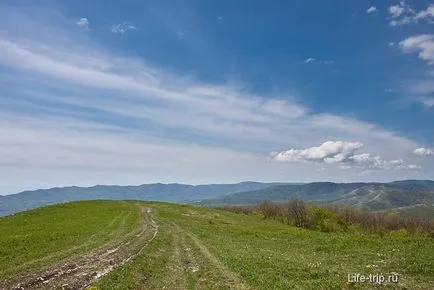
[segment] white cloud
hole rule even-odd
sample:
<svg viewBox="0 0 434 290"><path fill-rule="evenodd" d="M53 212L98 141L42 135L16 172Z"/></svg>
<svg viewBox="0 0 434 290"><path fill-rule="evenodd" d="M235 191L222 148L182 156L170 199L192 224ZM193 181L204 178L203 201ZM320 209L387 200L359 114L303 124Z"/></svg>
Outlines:
<svg viewBox="0 0 434 290"><path fill-rule="evenodd" d="M421 19L425 19L431 22L431 24L434 19L434 4L430 4L425 10L422 10L417 13L415 17L415 18L419 20Z"/></svg>
<svg viewBox="0 0 434 290"><path fill-rule="evenodd" d="M124 23L113 24L110 29L112 33L121 34L123 34L130 30L137 30L138 28L132 24L127 22L122 22Z"/></svg>
<svg viewBox="0 0 434 290"><path fill-rule="evenodd" d="M429 156L434 155L434 150L426 148L418 148L414 150L414 154L422 156Z"/></svg>
<svg viewBox="0 0 434 290"><path fill-rule="evenodd" d="M419 75L412 80L406 82L409 84L406 87L407 92L411 97L406 98L410 101L419 103L429 109L434 108L434 71L429 70L423 75ZM434 65L434 34L424 34L408 37L399 43L399 48L405 53L417 53L419 59L424 60L429 65Z"/></svg>
<svg viewBox="0 0 434 290"><path fill-rule="evenodd" d="M304 149L291 149L286 151L278 152L272 152L270 158L275 161L294 162L305 161L320 162L333 163L335 159L336 161L341 160L346 158L359 148L363 147L363 144L359 142L333 141L327 141L317 147L313 147Z"/></svg>
<svg viewBox="0 0 434 290"><path fill-rule="evenodd" d="M421 167L417 165L413 164L407 164L404 160L400 159L390 160L383 160L379 155L374 156L368 153L364 153L360 154L357 154L349 157L347 161L343 163L347 166L350 166L364 169L365 170L373 169L392 170L409 170L420 169Z"/></svg>
<svg viewBox="0 0 434 290"><path fill-rule="evenodd" d="M363 144L359 142L335 141L326 141L319 146L302 149L292 149L280 152L272 152L269 157L270 160L280 162L310 162L328 164L338 164L343 169L353 168L370 169L382 169L386 170L397 169L417 169L421 167L413 164L407 165L407 163L401 159L390 160L385 160L378 156L373 156L368 153L364 153L356 154L356 151L363 147Z"/></svg>
<svg viewBox="0 0 434 290"><path fill-rule="evenodd" d="M401 1L399 4L395 5L391 5L388 9L388 11L392 18L397 18L404 14L405 10L407 9L405 3L405 1Z"/></svg>
<svg viewBox="0 0 434 290"><path fill-rule="evenodd" d="M390 6L388 9L391 19L389 23L390 26L401 26L409 24L414 24L418 22L423 20L429 23L434 23L434 4L430 4L425 10L416 11L404 2L406 1L401 1L399 4Z"/></svg>
<svg viewBox="0 0 434 290"><path fill-rule="evenodd" d="M331 65L335 63L334 61L330 60L317 60L314 58L308 58L304 60L304 63L307 64L316 62L316 63L324 65Z"/></svg>
<svg viewBox="0 0 434 290"><path fill-rule="evenodd" d="M378 9L374 6L372 6L370 7L365 11L369 14L374 13L378 11Z"/></svg>
<svg viewBox="0 0 434 290"><path fill-rule="evenodd" d="M417 52L420 59L425 60L429 64L434 64L434 35L430 34L422 34L424 35L413 36L406 39L400 42L399 44L403 52L408 53Z"/></svg>
<svg viewBox="0 0 434 290"><path fill-rule="evenodd" d="M87 18L81 18L77 21L77 25L84 28L88 28L90 22L89 21Z"/></svg>

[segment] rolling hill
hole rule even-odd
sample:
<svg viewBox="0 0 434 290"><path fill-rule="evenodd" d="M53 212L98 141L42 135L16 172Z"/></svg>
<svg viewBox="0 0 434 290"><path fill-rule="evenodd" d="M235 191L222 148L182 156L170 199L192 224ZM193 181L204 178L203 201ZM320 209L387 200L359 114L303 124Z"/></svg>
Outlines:
<svg viewBox="0 0 434 290"><path fill-rule="evenodd" d="M200 201L199 204L212 206L231 205L253 205L264 200L269 200L279 202L288 200L292 197L298 197L307 201L318 201L331 200L337 198L350 191L365 185L364 183L355 183L341 184L329 182L316 182L314 183L302 184L278 185L272 186L262 189L229 194L221 197L208 199Z"/></svg>
<svg viewBox="0 0 434 290"><path fill-rule="evenodd" d="M398 187L395 185L367 185L356 189L342 196L338 199L332 202L336 204L344 204L355 208L373 211L377 211L398 208L409 207L419 205L433 205L434 201L434 188L416 187Z"/></svg>
<svg viewBox="0 0 434 290"><path fill-rule="evenodd" d="M256 215L237 214L217 209L165 203L136 201L82 201L44 207L0 218L0 289L215 289L371 289L379 284L348 282L348 274L359 273L367 275L371 273L397 277L395 282L386 282L381 286L385 289L430 289L434 282L432 252L434 245L433 238L416 235L412 236L393 233L382 236L347 232L328 233L298 228Z"/></svg>
<svg viewBox="0 0 434 290"><path fill-rule="evenodd" d="M289 183L273 183L243 182L235 184L212 184L208 185L164 184L159 183L153 184L147 184L136 186L100 185L92 187L67 187L27 191L12 195L0 196L0 216L24 210L47 205L71 201L103 199L110 200L144 200L199 204L205 206L253 205L263 200L270 200L279 202L288 200L292 197L298 197L306 201L322 204L343 204L366 210L385 210L395 208L405 212L414 213L420 210L428 213L434 210L432 206L434 202L434 181L424 180L405 180L388 183L348 183L316 182L303 184Z"/></svg>
<svg viewBox="0 0 434 290"><path fill-rule="evenodd" d="M342 183L318 182L299 185L276 185L262 189L231 194L222 197L209 199L200 201L199 204L207 206L250 205L254 205L264 200L269 200L279 202L287 201L293 197L299 198L305 201L323 204L342 204L351 206L360 209L376 211L420 205L426 205L432 208L434 201L434 182L430 181L423 181L409 180L387 183Z"/></svg>

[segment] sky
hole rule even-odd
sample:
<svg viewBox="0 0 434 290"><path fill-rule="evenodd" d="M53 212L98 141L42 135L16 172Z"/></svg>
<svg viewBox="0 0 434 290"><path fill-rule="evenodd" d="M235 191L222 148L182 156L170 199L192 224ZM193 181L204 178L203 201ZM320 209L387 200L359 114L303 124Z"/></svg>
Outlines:
<svg viewBox="0 0 434 290"><path fill-rule="evenodd" d="M330 181L343 182L366 181L389 181L403 179L434 179L434 1L418 1L203 1L198 0L174 1L105 1L3 0L0 4L0 194L11 194L22 190L74 185L85 186L100 184L186 183L191 184L240 182L245 180L293 182Z"/></svg>

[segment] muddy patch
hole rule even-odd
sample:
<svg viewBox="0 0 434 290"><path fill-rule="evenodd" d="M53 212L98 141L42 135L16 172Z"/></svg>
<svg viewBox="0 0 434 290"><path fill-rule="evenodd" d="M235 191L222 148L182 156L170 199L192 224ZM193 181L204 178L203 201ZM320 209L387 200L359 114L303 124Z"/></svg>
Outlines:
<svg viewBox="0 0 434 290"><path fill-rule="evenodd" d="M0 289L81 289L85 288L117 267L121 266L133 259L156 235L158 231L158 226L152 218L152 210L149 208L140 207L141 217L139 227L121 240L111 242L101 247L83 255L78 256L53 266L2 282L0 282Z"/></svg>

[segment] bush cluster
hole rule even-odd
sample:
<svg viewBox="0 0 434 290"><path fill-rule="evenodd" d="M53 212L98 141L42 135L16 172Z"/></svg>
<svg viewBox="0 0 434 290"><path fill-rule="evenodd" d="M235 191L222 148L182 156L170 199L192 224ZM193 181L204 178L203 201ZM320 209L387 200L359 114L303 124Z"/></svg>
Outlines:
<svg viewBox="0 0 434 290"><path fill-rule="evenodd" d="M404 216L397 213L387 212L368 212L359 210L349 207L337 205L335 206L322 207L307 203L299 199L294 198L289 201L284 203L279 203L268 201L264 201L253 207L245 207L237 206L220 208L228 211L245 214L260 213L264 218L276 220L280 222L298 227L317 230L324 232L344 232L353 231L383 234L387 233L400 236L412 234L421 234L434 237L434 223L433 219Z"/></svg>

